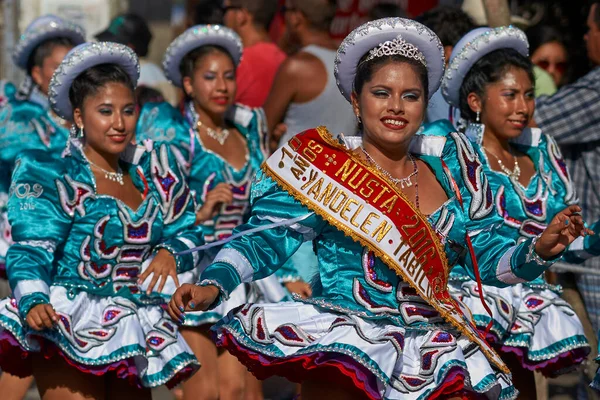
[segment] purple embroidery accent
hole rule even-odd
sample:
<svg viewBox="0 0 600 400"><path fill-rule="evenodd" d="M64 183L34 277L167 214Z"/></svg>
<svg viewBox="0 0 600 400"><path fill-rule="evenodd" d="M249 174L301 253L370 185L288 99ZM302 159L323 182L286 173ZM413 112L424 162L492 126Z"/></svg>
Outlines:
<svg viewBox="0 0 600 400"><path fill-rule="evenodd" d="M402 379L410 386L414 387L418 387L426 382L425 380L415 377L402 376Z"/></svg>
<svg viewBox="0 0 600 400"><path fill-rule="evenodd" d="M182 194L182 195L178 197L175 201L174 210L174 215L179 215L179 214L185 206L187 203L187 198L189 193L189 189L187 187L186 189Z"/></svg>
<svg viewBox="0 0 600 400"><path fill-rule="evenodd" d="M432 340L432 342L437 343L449 343L453 341L453 337L450 333L443 331L441 331L436 334Z"/></svg>
<svg viewBox="0 0 600 400"><path fill-rule="evenodd" d="M147 344L151 346L152 347L157 347L161 345L165 342L165 339L155 336L153 336L147 339Z"/></svg>
<svg viewBox="0 0 600 400"><path fill-rule="evenodd" d="M527 299L525 303L529 309L534 309L538 307L544 303L545 302L541 299L533 297L531 297Z"/></svg>
<svg viewBox="0 0 600 400"><path fill-rule="evenodd" d="M160 176L160 174L157 167L156 169L155 167L155 173L157 177L158 175L158 181L161 188L164 193L165 193L167 202L170 201L170 191L172 187L176 182L176 180L171 171L167 171L167 174L164 176Z"/></svg>
<svg viewBox="0 0 600 400"><path fill-rule="evenodd" d="M422 368L426 370L430 370L432 366L433 356L438 353L438 350L433 350L426 353L422 356Z"/></svg>
<svg viewBox="0 0 600 400"><path fill-rule="evenodd" d="M510 309L508 305L505 301L501 300L499 300L499 301L502 311L506 312L504 313L509 313Z"/></svg>
<svg viewBox="0 0 600 400"><path fill-rule="evenodd" d="M118 267L115 273L117 277L127 277L133 279L137 278L139 274L140 270L138 266L135 266L131 267Z"/></svg>
<svg viewBox="0 0 600 400"><path fill-rule="evenodd" d="M291 326L287 325L280 325L275 331L282 335L283 338L290 341L294 341L296 342L303 343L305 342L295 331Z"/></svg>
<svg viewBox="0 0 600 400"><path fill-rule="evenodd" d="M145 222L138 226L136 226L129 224L128 223L127 229L128 237L132 239L139 239L146 238L148 234L149 230L149 227L147 222Z"/></svg>
<svg viewBox="0 0 600 400"><path fill-rule="evenodd" d="M404 347L405 340L404 335L399 332L390 332L392 333L387 333L383 336L390 338L390 340L396 343L397 344L400 351L403 351Z"/></svg>
<svg viewBox="0 0 600 400"><path fill-rule="evenodd" d="M168 322L164 322L163 324L163 328L164 327L172 333L176 332L175 331L175 329L173 325L172 324Z"/></svg>
<svg viewBox="0 0 600 400"><path fill-rule="evenodd" d="M533 215L538 216L542 216L544 212L542 201L543 200L537 199L539 200L533 201L524 200L526 210L532 214Z"/></svg>
<svg viewBox="0 0 600 400"><path fill-rule="evenodd" d="M103 318L105 322L107 322L111 321L118 316L122 312L115 310L110 310L105 313Z"/></svg>
<svg viewBox="0 0 600 400"><path fill-rule="evenodd" d="M439 316L438 312L432 309L432 310L425 309L415 306L409 306L405 307L406 312L409 317L418 316L422 316L426 318L431 318Z"/></svg>
<svg viewBox="0 0 600 400"><path fill-rule="evenodd" d="M70 334L71 334L71 328L70 323L67 317L59 314L59 318L63 325L65 330Z"/></svg>

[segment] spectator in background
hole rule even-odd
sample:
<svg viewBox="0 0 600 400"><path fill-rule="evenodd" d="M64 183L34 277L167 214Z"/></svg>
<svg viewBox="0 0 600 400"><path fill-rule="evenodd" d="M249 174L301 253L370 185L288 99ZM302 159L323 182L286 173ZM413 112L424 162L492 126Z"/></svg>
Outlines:
<svg viewBox="0 0 600 400"><path fill-rule="evenodd" d="M262 107L269 94L277 70L286 57L284 52L271 42L268 32L269 27L277 11L277 0L225 0L223 10L224 24L235 32L241 37L244 47L244 56L238 68L236 77L237 85L237 92L235 101L251 107Z"/></svg>
<svg viewBox="0 0 600 400"><path fill-rule="evenodd" d="M301 47L300 51L286 59L282 64L275 78L271 92L264 107L270 132L272 133L272 147L277 147L279 140L286 141L296 134L314 126L325 125L335 134L342 133L352 135L356 130L356 120L351 106L338 91L334 74L334 63L337 47L328 32L336 10L336 0L287 0L284 11L286 34L290 41L298 43ZM282 122L287 126L287 131L282 137L273 132L274 127Z"/></svg>
<svg viewBox="0 0 600 400"><path fill-rule="evenodd" d="M546 25L537 25L525 30L530 44L530 56L534 64L549 73L552 77L556 86L560 87L566 83L568 78L569 63L569 55L561 34L556 28Z"/></svg>
<svg viewBox="0 0 600 400"><path fill-rule="evenodd" d="M445 58L447 63L454 47L459 40L467 33L476 27L476 25L472 18L458 7L446 6L440 6L424 13L415 19L422 23L436 33L443 45Z"/></svg>
<svg viewBox="0 0 600 400"><path fill-rule="evenodd" d="M138 86L146 86L158 90L170 104L176 104L178 100L178 92L167 80L160 67L149 61L144 59L148 54L150 45L152 38L152 34L145 20L137 15L128 13L117 16L112 20L107 29L97 34L95 37L98 41L108 41L123 44L134 50L140 60L140 77L138 82Z"/></svg>
<svg viewBox="0 0 600 400"><path fill-rule="evenodd" d="M441 42L444 47L444 55L447 64L454 47L461 38L477 26L474 22L469 15L468 15L458 7L446 6L440 6L424 13L415 19L429 28L439 37ZM456 125L460 117L460 112L449 106L443 97L439 89L429 100L427 111L426 122L432 122L441 119L448 119Z"/></svg>

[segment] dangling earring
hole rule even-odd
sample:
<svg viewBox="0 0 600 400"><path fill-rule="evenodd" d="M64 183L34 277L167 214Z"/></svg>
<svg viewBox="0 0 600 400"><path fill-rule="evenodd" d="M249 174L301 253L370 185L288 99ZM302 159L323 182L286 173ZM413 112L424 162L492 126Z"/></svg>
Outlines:
<svg viewBox="0 0 600 400"><path fill-rule="evenodd" d="M480 111L476 111L476 118L474 122L469 121L465 131L465 135L472 141L476 143L481 145L483 141L483 137L485 128L485 125L480 122Z"/></svg>
<svg viewBox="0 0 600 400"><path fill-rule="evenodd" d="M83 127L79 127L75 124L72 124L70 128L70 136L75 139L79 138L83 138L84 134Z"/></svg>

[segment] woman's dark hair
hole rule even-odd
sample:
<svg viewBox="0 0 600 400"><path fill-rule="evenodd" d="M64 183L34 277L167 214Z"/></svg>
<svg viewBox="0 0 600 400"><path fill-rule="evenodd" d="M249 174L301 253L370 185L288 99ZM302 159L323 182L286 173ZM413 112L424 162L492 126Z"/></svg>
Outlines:
<svg viewBox="0 0 600 400"><path fill-rule="evenodd" d="M459 7L455 6L439 6L426 12L415 18L415 20L430 28L439 38L443 46L455 46L460 39L470 31L476 28L476 25L472 18Z"/></svg>
<svg viewBox="0 0 600 400"><path fill-rule="evenodd" d="M558 29L552 26L548 25L535 25L525 31L529 44L529 52L531 56L538 48L547 43L557 42L566 47L563 37L565 36Z"/></svg>
<svg viewBox="0 0 600 400"><path fill-rule="evenodd" d="M468 95L473 92L477 94L481 99L485 99L485 92L487 85L498 82L510 68L518 68L526 71L533 85L535 83L535 79L533 71L533 66L529 58L522 55L513 49L500 49L487 54L476 62L467 74L460 88L460 109L462 117L471 121L475 120L476 113L471 110L468 103Z"/></svg>
<svg viewBox="0 0 600 400"><path fill-rule="evenodd" d="M183 77L192 77L195 69L199 61L204 57L215 52L219 52L224 54L228 56L231 60L234 65L236 65L230 53L221 46L211 45L206 45L195 49L186 54L182 60L180 66L180 72Z"/></svg>
<svg viewBox="0 0 600 400"><path fill-rule="evenodd" d="M135 95L138 106L141 108L147 103L158 103L166 101L162 93L157 89L142 85L139 85L135 91L136 95Z"/></svg>
<svg viewBox="0 0 600 400"><path fill-rule="evenodd" d="M69 99L72 105L73 110L77 108L82 108L85 99L89 96L95 95L101 88L110 83L121 83L131 90L132 94L135 94L134 87L130 77L120 66L113 64L101 64L87 69L78 76L73 82L69 91Z"/></svg>
<svg viewBox="0 0 600 400"><path fill-rule="evenodd" d="M57 37L44 41L36 47L30 56L28 60L27 67L27 71L30 76L32 70L34 66L42 67L45 59L51 55L55 48L60 46L69 47L69 48L74 47L74 43L68 38L64 37Z"/></svg>
<svg viewBox="0 0 600 400"><path fill-rule="evenodd" d="M364 85L364 84L372 79L373 75L378 69L391 62L402 62L410 65L418 75L424 90L425 103L427 102L428 96L428 75L426 67L422 63L417 60L398 55L378 57L365 62L364 60L368 57L369 53L366 53L359 62L354 82L354 90L358 96L360 94Z"/></svg>

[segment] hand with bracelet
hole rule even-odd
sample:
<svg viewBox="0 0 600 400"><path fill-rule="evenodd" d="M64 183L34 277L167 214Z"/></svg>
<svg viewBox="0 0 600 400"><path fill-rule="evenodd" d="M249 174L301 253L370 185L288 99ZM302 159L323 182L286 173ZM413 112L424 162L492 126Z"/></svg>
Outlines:
<svg viewBox="0 0 600 400"><path fill-rule="evenodd" d="M573 205L566 208L553 217L550 223L541 235L537 239L535 243L535 253L543 260L550 260L560 255L579 236L593 235L595 233L587 228L581 214L581 208L577 205Z"/></svg>

